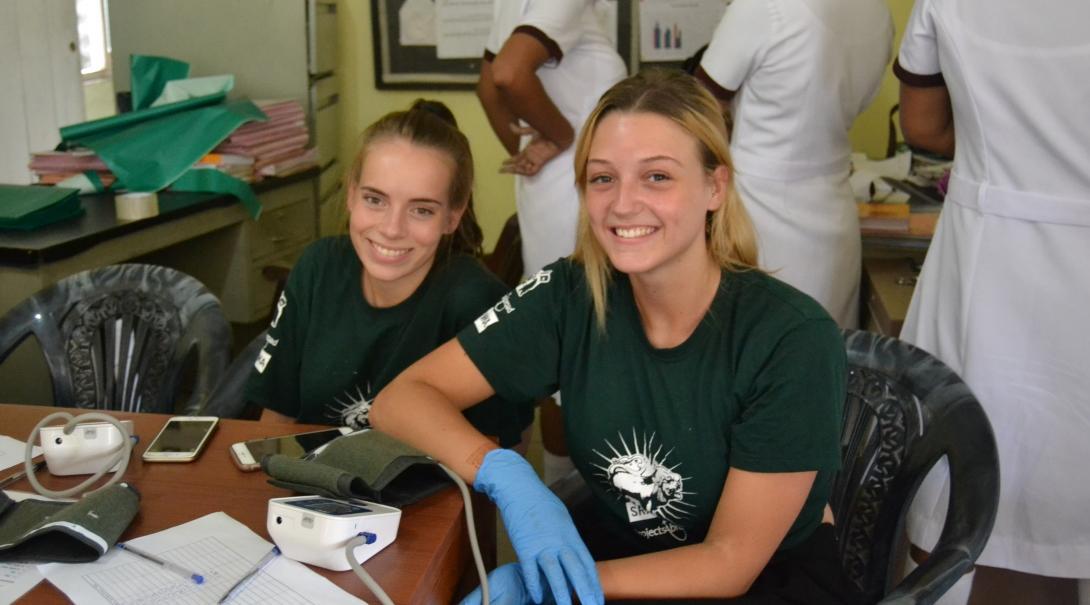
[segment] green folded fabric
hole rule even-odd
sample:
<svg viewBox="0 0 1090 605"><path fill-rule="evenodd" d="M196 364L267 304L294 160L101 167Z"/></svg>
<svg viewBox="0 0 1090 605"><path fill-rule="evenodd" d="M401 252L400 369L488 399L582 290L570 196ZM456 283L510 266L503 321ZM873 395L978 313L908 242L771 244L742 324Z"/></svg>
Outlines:
<svg viewBox="0 0 1090 605"><path fill-rule="evenodd" d="M52 187L9 185L0 184L0 220L11 220L21 218L31 213L65 201L69 198L78 195L78 189Z"/></svg>
<svg viewBox="0 0 1090 605"><path fill-rule="evenodd" d="M421 452L381 432L370 430L341 437L331 442L311 460L302 460L279 454L265 457L262 461L262 468L270 477L271 484L303 493L338 498L357 498L396 507L402 507L422 499L450 485L450 480L433 459Z"/></svg>
<svg viewBox="0 0 1090 605"><path fill-rule="evenodd" d="M181 80L189 77L190 65L186 62L164 57L141 55L130 55L130 76L133 110L147 109L158 99L168 82L175 80Z"/></svg>
<svg viewBox="0 0 1090 605"><path fill-rule="evenodd" d="M108 166L125 188L136 191L157 191L171 184L238 127L247 122L267 120L267 116L255 105L247 99L166 116L138 124L119 132L84 139L82 144L93 150Z"/></svg>
<svg viewBox="0 0 1090 605"><path fill-rule="evenodd" d="M226 193L234 196L239 199L253 220L259 219L262 209L262 205L247 183L226 173L210 168L195 168L189 170L172 183L171 187L172 191Z"/></svg>
<svg viewBox="0 0 1090 605"><path fill-rule="evenodd" d="M78 190L69 188L33 186L0 185L0 229L19 230L27 231L82 215L84 211Z"/></svg>
<svg viewBox="0 0 1090 605"><path fill-rule="evenodd" d="M93 561L113 547L138 513L140 494L128 484L118 483L92 493L73 503L34 499L16 502L0 491L0 561L11 560L72 563Z"/></svg>
<svg viewBox="0 0 1090 605"><path fill-rule="evenodd" d="M60 128L60 134L62 141L58 149L71 149L80 145L85 139L116 133L143 122L190 110L222 103L227 96L222 93L210 95L140 110L128 112L112 116L66 126Z"/></svg>
<svg viewBox="0 0 1090 605"><path fill-rule="evenodd" d="M155 107L195 98L199 98L217 94L228 94L234 87L234 76L230 74L174 80L167 82L163 88L161 93L150 106Z"/></svg>

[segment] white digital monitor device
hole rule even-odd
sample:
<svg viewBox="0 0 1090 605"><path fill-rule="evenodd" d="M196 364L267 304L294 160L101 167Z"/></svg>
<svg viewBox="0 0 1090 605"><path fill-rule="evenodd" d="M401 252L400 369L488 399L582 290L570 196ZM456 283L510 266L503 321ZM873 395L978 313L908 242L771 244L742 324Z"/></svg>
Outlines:
<svg viewBox="0 0 1090 605"><path fill-rule="evenodd" d="M266 526L270 536L286 557L335 571L344 571L350 569L346 551L347 543L357 536L364 536L364 543L353 549L353 558L362 563L396 540L401 514L400 509L362 500L345 500L314 496L297 496L270 499Z"/></svg>

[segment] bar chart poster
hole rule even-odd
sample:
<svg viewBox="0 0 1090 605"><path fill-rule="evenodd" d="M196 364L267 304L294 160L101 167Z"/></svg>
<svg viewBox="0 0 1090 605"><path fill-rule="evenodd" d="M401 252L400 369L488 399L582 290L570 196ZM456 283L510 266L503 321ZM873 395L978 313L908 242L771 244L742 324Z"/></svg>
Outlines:
<svg viewBox="0 0 1090 605"><path fill-rule="evenodd" d="M730 0L639 0L640 44L641 62L681 61L693 54L698 49L709 42Z"/></svg>

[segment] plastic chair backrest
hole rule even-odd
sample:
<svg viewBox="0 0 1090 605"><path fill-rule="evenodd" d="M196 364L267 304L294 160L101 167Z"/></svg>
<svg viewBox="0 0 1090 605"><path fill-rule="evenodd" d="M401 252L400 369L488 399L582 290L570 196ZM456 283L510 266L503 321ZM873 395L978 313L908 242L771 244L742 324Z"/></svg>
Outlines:
<svg viewBox="0 0 1090 605"><path fill-rule="evenodd" d="M517 214L513 214L506 221L492 253L486 256L484 261L486 266L510 288L516 287L522 280L524 267L521 251L521 237Z"/></svg>
<svg viewBox="0 0 1090 605"><path fill-rule="evenodd" d="M247 403L244 396L245 385L254 369L256 361L265 343L267 330L263 330L245 347L231 363L214 389L202 413L208 415L224 418L237 418L241 417L246 408Z"/></svg>
<svg viewBox="0 0 1090 605"><path fill-rule="evenodd" d="M225 368L230 355L231 330L217 298L195 278L170 268L140 264L120 264L85 271L66 278L28 298L0 318L0 364L28 336L34 335L40 344L53 384L54 405L127 411L194 414L199 411ZM195 355L193 392L179 410L175 405L185 364Z"/></svg>
<svg viewBox="0 0 1090 605"><path fill-rule="evenodd" d="M842 468L835 480L831 499L842 564L847 575L869 603L932 603L968 570L985 546L994 522L998 503L999 469L995 438L985 413L967 386L950 368L926 352L901 341L864 331L844 330L849 370L842 436ZM905 515L919 485L932 466L944 455L948 458L951 477L950 504L941 536L927 561L891 590L887 590L898 571L891 567L895 547L901 544Z"/></svg>

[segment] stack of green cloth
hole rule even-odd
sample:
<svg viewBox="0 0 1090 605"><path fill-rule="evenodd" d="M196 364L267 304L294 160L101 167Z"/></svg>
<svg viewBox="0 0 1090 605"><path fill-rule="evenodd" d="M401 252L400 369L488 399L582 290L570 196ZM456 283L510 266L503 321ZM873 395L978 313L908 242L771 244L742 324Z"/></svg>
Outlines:
<svg viewBox="0 0 1090 605"><path fill-rule="evenodd" d="M0 229L27 231L37 229L50 224L81 216L84 211L77 189L54 187L8 185L0 184Z"/></svg>

